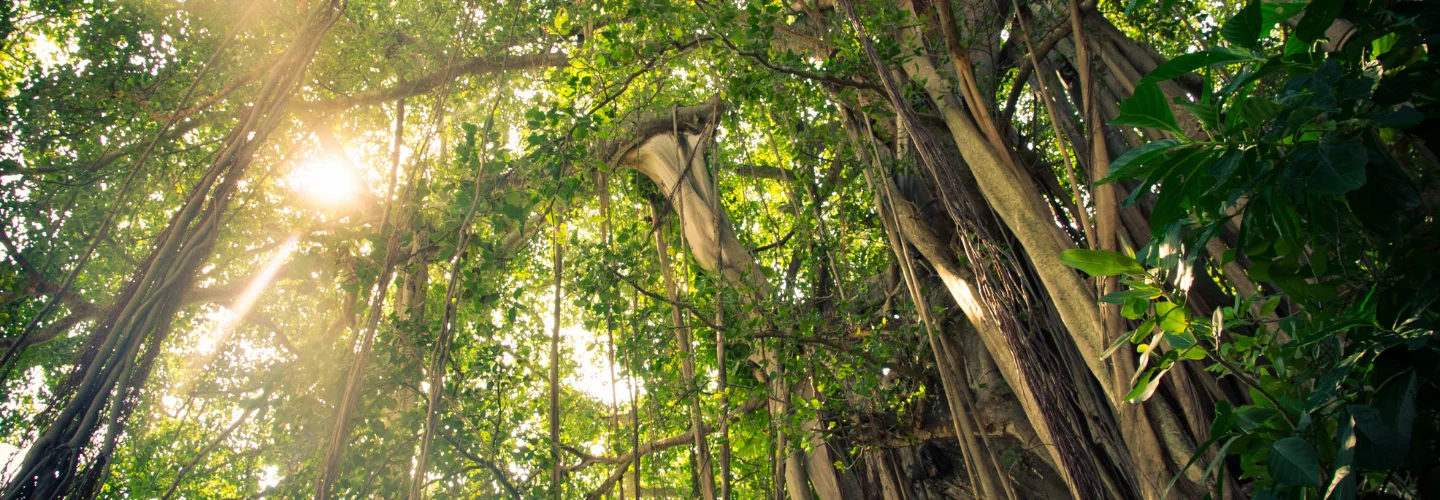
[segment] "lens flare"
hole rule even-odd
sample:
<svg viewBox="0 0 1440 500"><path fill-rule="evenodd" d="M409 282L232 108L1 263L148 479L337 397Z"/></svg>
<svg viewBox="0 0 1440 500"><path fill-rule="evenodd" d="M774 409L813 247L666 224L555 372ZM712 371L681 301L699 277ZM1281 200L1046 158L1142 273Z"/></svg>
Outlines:
<svg viewBox="0 0 1440 500"><path fill-rule="evenodd" d="M200 338L196 345L196 352L185 373L181 386L188 387L191 375L204 368L230 337L239 321L245 316L268 287L298 245L299 234L292 234L286 240L273 254L233 303L222 308L218 313L211 316L214 321L214 327ZM188 391L182 390L180 395Z"/></svg>
<svg viewBox="0 0 1440 500"><path fill-rule="evenodd" d="M323 206L335 206L349 201L359 194L361 186L354 168L344 158L328 156L309 159L293 171L286 179L287 186L309 199Z"/></svg>

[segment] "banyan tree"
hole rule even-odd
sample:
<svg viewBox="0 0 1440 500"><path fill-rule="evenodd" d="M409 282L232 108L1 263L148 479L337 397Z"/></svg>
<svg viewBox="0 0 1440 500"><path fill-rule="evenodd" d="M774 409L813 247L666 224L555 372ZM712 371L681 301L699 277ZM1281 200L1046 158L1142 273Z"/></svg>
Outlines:
<svg viewBox="0 0 1440 500"><path fill-rule="evenodd" d="M0 456L4 498L484 498L913 499L1422 498L1440 495L1440 368L1436 141L1440 72L1431 58L1440 8L1415 0L1209 1L1173 0L653 0L424 2L353 0L29 0L0 9L0 140Z"/></svg>

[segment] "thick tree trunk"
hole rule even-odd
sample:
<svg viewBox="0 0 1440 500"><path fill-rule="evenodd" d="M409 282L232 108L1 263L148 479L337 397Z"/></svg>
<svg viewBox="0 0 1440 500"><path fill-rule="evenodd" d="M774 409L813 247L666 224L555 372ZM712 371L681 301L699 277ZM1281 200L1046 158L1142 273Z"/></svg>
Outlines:
<svg viewBox="0 0 1440 500"><path fill-rule="evenodd" d="M974 173L976 181L989 204L1015 234L1085 361L1105 392L1111 407L1121 415L1120 428L1129 457L1140 472L1136 482L1143 497L1158 497L1171 475L1165 463L1155 461L1153 457L1169 455L1150 419L1135 407L1126 408L1122 398L1128 391L1128 372L1123 364L1117 365L1098 357L1109 339L1092 289L1078 274L1059 261L1059 255L1074 246L1052 221L1036 187L1027 176L1002 159L971 120L946 82L927 57L913 57L904 67L912 79L921 82L938 107L964 159ZM909 10L908 2L901 1L901 8ZM908 31L911 37L917 35L913 29Z"/></svg>
<svg viewBox="0 0 1440 500"><path fill-rule="evenodd" d="M683 235L693 258L706 271L719 273L724 282L741 291L750 303L761 304L768 300L773 289L746 248L738 240L728 219L720 212L717 235L713 186L701 155L689 155L690 163L686 163L687 156L674 135L665 133L674 129L695 130L705 117L719 109L718 103L681 109L659 119L639 122L635 127L636 138L624 143L601 148L602 155L637 170L651 179L660 192L668 195L676 211L684 214ZM761 347L754 359L764 372L761 380L768 380L772 415L789 415L789 388L781 375L781 360L777 353ZM792 495L808 495L809 483L804 452L797 449L785 456L786 485ZM831 469L827 474L836 474L835 480L839 485L845 473ZM687 143L696 142L697 134L684 133ZM754 314L762 314L758 307Z"/></svg>

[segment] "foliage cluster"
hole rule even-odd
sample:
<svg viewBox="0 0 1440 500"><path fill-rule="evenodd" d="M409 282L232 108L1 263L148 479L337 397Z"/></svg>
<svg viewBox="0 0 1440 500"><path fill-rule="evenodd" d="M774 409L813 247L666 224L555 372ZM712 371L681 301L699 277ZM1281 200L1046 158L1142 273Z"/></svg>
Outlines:
<svg viewBox="0 0 1440 500"><path fill-rule="evenodd" d="M1431 137L1434 133L1410 128L1440 111L1440 83L1432 79L1437 63L1426 55L1424 30L1440 21L1434 4L1318 0L1305 5L1251 1L1222 25L1224 45L1176 57L1147 75L1123 104L1117 124L1168 130L1180 138L1154 141L1116 158L1105 182L1138 181L1136 194L1153 191L1158 195L1151 221L1155 239L1130 253L1068 250L1065 262L1093 276L1122 276L1127 289L1101 298L1139 326L1115 340L1104 357L1133 344L1142 357L1129 400L1145 402L1176 363L1206 360L1212 371L1244 381L1253 405L1218 405L1208 440L1190 461L1207 475L1224 473L1223 461L1238 459L1243 480L1254 480L1257 498L1336 498L1438 491L1435 421L1440 417L1440 340L1435 337L1440 296L1440 234L1417 186L1437 182L1420 150L1409 147L1399 130ZM1201 100L1174 103L1202 123L1204 137L1185 137L1156 83L1199 69L1206 78ZM1194 317L1187 301L1193 280L1213 280L1236 297L1234 304L1215 309L1213 317ZM1263 287L1251 297L1238 289L1224 267L1236 261L1245 263L1247 277ZM1347 38L1327 42L1320 38L1341 12L1356 25ZM1239 242L1235 250L1206 259L1207 242L1228 235Z"/></svg>

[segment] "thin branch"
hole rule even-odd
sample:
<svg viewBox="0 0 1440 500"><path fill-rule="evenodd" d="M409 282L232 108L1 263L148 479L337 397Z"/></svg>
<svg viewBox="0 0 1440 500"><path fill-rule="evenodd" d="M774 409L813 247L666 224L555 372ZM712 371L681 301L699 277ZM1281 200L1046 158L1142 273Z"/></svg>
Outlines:
<svg viewBox="0 0 1440 500"><path fill-rule="evenodd" d="M624 454L612 456L583 456L582 461L576 464L563 466L562 470L571 473L582 470L596 464L628 465L635 458L635 449ZM648 442L639 447L642 454L650 454L667 449L691 443L695 435L689 429L681 434ZM757 395L727 414L730 421L737 421L746 414L753 412L764 406L766 398ZM609 486L603 483L601 487L586 497L602 495L608 491ZM707 425L701 428L703 435L715 431ZM606 482L613 483L616 476Z"/></svg>
<svg viewBox="0 0 1440 500"><path fill-rule="evenodd" d="M451 445L454 450L462 456L490 470L496 479L512 497L517 500L523 497L512 483L505 472L494 463L476 455L462 447L451 434L444 434L443 436Z"/></svg>
<svg viewBox="0 0 1440 500"><path fill-rule="evenodd" d="M1006 101L1002 121L1010 122L1016 110L1016 104L1020 95L1026 86L1026 82L1034 69L1033 60L1046 58L1058 42L1071 34L1073 28L1068 20L1061 20L1060 24L1051 29L1043 39L1036 44L1031 52L1031 56L1023 61L1017 71Z"/></svg>
<svg viewBox="0 0 1440 500"><path fill-rule="evenodd" d="M607 268L607 272L624 282L638 292L652 299L668 304L681 307L687 310L698 321L709 328L718 329L721 327L706 319L705 315L688 303L670 300L669 298L646 289L634 281L629 277L622 275L612 269Z"/></svg>
<svg viewBox="0 0 1440 500"><path fill-rule="evenodd" d="M788 183L795 182L797 177L789 170L784 168L772 166L743 164L736 167L735 172L740 175L753 178L770 179Z"/></svg>
<svg viewBox="0 0 1440 500"><path fill-rule="evenodd" d="M792 227L786 234L776 241L772 243L758 247L752 250L752 254L756 254L785 245L795 234L795 229Z"/></svg>
<svg viewBox="0 0 1440 500"><path fill-rule="evenodd" d="M329 100L298 104L297 107L306 108L317 111L338 111L358 106L378 104L421 95L439 88L456 77L492 73L508 70L517 70L558 67L568 64L569 59L567 54L557 52L523 55L482 56L473 58L460 62L414 80L383 89Z"/></svg>

